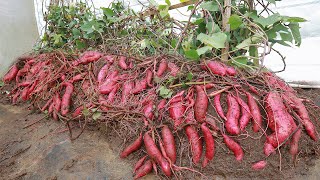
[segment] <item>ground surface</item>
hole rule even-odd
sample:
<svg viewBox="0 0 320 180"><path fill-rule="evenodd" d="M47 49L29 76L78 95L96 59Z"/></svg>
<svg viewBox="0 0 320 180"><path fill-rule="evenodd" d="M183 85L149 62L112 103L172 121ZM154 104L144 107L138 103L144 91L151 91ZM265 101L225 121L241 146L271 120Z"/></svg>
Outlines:
<svg viewBox="0 0 320 180"><path fill-rule="evenodd" d="M42 119L43 115L31 113L25 106L12 106L4 99L4 96L0 96L0 139L0 179L132 179L132 175L131 171L135 160L130 157L125 160L121 160L118 156L122 143L119 139L107 136L104 131L95 128L86 130L77 140L71 142L64 125L60 122L56 122L51 119ZM282 148L282 171L279 171L279 156L276 155L268 159L268 168L258 172L250 170L250 158L255 157L251 162L258 160L256 153L245 151L246 155L243 163L236 163L233 156L224 152L225 150L218 145L216 153L215 159L206 170L202 171L210 179L320 179L319 143L314 143L304 134L301 140L300 147L300 152L294 166L290 156L286 155L287 148ZM314 100L320 102L320 90L312 90L310 91L299 91L304 95L310 97ZM188 174L184 179L201 179L196 176ZM159 177L153 175L149 175L144 179L159 179ZM316 122L318 133L320 128L320 123ZM244 140L243 142L244 147L248 146Z"/></svg>

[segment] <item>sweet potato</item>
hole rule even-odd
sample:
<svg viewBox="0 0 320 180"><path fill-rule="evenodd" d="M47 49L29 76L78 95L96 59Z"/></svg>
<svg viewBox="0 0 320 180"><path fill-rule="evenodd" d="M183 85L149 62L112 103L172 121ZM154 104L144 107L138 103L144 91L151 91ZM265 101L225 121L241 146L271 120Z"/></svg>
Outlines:
<svg viewBox="0 0 320 180"><path fill-rule="evenodd" d="M138 94L147 88L147 81L146 79L142 79L140 80L136 80L135 83L134 89L132 91L133 94Z"/></svg>
<svg viewBox="0 0 320 180"><path fill-rule="evenodd" d="M317 138L317 133L314 125L311 121L307 110L303 103L302 102L294 93L290 92L286 92L284 96L286 96L286 99L289 99L289 103L290 105L298 115L300 117L301 121L301 122L304 126L307 133L314 141L317 141L318 137Z"/></svg>
<svg viewBox="0 0 320 180"><path fill-rule="evenodd" d="M224 115L223 108L222 108L220 100L221 100L221 93L220 93L214 96L214 106L216 111L219 116L225 120L227 120L226 116Z"/></svg>
<svg viewBox="0 0 320 180"><path fill-rule="evenodd" d="M208 67L210 71L214 74L222 76L225 76L227 73L227 71L224 65L224 64L221 63L217 61L206 61L206 65L208 66L203 65L205 66L202 66L203 69L207 69L207 67Z"/></svg>
<svg viewBox="0 0 320 180"><path fill-rule="evenodd" d="M69 111L71 104L71 100L72 94L74 90L74 87L72 83L66 82L61 85L64 85L66 87L65 90L65 91L62 97L61 108L61 115L65 116Z"/></svg>
<svg viewBox="0 0 320 180"><path fill-rule="evenodd" d="M206 117L206 115L208 107L208 98L204 90L201 86L198 85L194 87L196 87L197 95L195 102L194 109L195 114L195 118L198 122L203 123L205 121Z"/></svg>
<svg viewBox="0 0 320 180"><path fill-rule="evenodd" d="M83 64L83 65L99 60L102 55L101 53L94 51L88 51L84 52L80 58L73 62L73 65L78 66L76 65Z"/></svg>
<svg viewBox="0 0 320 180"><path fill-rule="evenodd" d="M170 165L167 160L163 157L160 151L156 145L154 141L149 134L149 132L146 132L144 136L144 143L146 148L147 154L159 164L162 170L166 176L170 177L171 175L171 170Z"/></svg>
<svg viewBox="0 0 320 180"><path fill-rule="evenodd" d="M151 160L147 160L136 172L135 174L136 174L134 177L134 179L137 179L144 176L148 174L152 171L152 166L153 168Z"/></svg>
<svg viewBox="0 0 320 180"><path fill-rule="evenodd" d="M53 117L56 121L57 119L58 121L57 112L58 114L61 108L61 102L62 104L60 97L58 93L57 92L53 98L54 108L54 112Z"/></svg>
<svg viewBox="0 0 320 180"><path fill-rule="evenodd" d="M146 155L144 156L135 163L133 171L135 173L144 163L144 162L148 156Z"/></svg>
<svg viewBox="0 0 320 180"><path fill-rule="evenodd" d="M262 118L260 110L258 105L255 100L251 94L247 92L246 94L249 108L250 108L250 110L253 120L253 130L254 132L258 132L262 126Z"/></svg>
<svg viewBox="0 0 320 180"><path fill-rule="evenodd" d="M120 56L119 59L118 63L120 67L124 70L128 69L128 65L126 63L126 57L124 56Z"/></svg>
<svg viewBox="0 0 320 180"><path fill-rule="evenodd" d="M210 160L211 161L213 159L214 155L215 148L214 143L214 139L211 133L209 128L207 127L205 123L204 122L201 126L201 128L204 138L206 146L205 157L202 163L202 167L206 167Z"/></svg>
<svg viewBox="0 0 320 180"><path fill-rule="evenodd" d="M108 73L109 67L110 69L110 64L108 63L102 67L99 72L97 78L97 80L99 84L103 82Z"/></svg>
<svg viewBox="0 0 320 180"><path fill-rule="evenodd" d="M227 99L228 107L228 111L226 117L227 121L226 119L225 125L227 132L231 134L232 135L238 135L240 132L239 126L240 108L238 103L236 99L229 93L228 92Z"/></svg>
<svg viewBox="0 0 320 180"><path fill-rule="evenodd" d="M176 151L175 140L173 135L171 131L168 126L164 125L161 132L164 148L167 155L173 164L174 163L176 162Z"/></svg>
<svg viewBox="0 0 320 180"><path fill-rule="evenodd" d="M53 98L50 98L46 103L41 109L42 112L46 110L52 102L53 100Z"/></svg>
<svg viewBox="0 0 320 180"><path fill-rule="evenodd" d="M267 164L267 162L263 160L259 161L253 164L252 167L253 170L261 170L265 168Z"/></svg>
<svg viewBox="0 0 320 180"><path fill-rule="evenodd" d="M113 64L114 60L114 56L112 55L106 55L102 57L102 58L111 64Z"/></svg>
<svg viewBox="0 0 320 180"><path fill-rule="evenodd" d="M202 140L199 135L196 129L192 125L188 125L184 128L185 130L185 132L188 138L189 142L191 146L192 159L195 164L198 164L201 158L203 148L202 145Z"/></svg>
<svg viewBox="0 0 320 180"><path fill-rule="evenodd" d="M297 127L291 115L287 112L286 108L283 103L283 101L279 94L280 93L275 92L271 91L273 92L269 92L265 98L266 107L266 111L268 116L268 125L274 132L270 135L267 138L267 143L271 144L274 148L276 148L286 140L293 132Z"/></svg>
<svg viewBox="0 0 320 180"><path fill-rule="evenodd" d="M181 91L178 93L170 99L169 108L169 114L172 119L174 122L174 124L175 128L176 128L181 125L181 124L183 121L183 116L185 112L186 108L186 106L184 104L183 97L184 91Z"/></svg>
<svg viewBox="0 0 320 180"><path fill-rule="evenodd" d="M166 99L162 99L158 104L157 108L158 114L158 120L161 120L164 112L165 106L166 108L166 102L167 104Z"/></svg>
<svg viewBox="0 0 320 180"><path fill-rule="evenodd" d="M122 87L122 92L121 103L125 104L130 95L132 90L133 90L134 86L134 82L130 81L127 81L126 83L125 81Z"/></svg>
<svg viewBox="0 0 320 180"><path fill-rule="evenodd" d="M175 64L171 62L168 63L168 68L170 72L170 75L174 77L176 77L180 71L180 68Z"/></svg>
<svg viewBox="0 0 320 180"><path fill-rule="evenodd" d="M224 141L227 147L233 152L235 156L237 161L241 161L243 159L244 155L243 151L240 145L231 138L228 136L224 134L222 134L222 135L224 139Z"/></svg>
<svg viewBox="0 0 320 180"><path fill-rule="evenodd" d="M264 154L267 156L271 155L269 154L274 154L275 153L275 149L270 143L266 142L265 142L264 147L263 151L264 149Z"/></svg>
<svg viewBox="0 0 320 180"><path fill-rule="evenodd" d="M13 95L12 100L12 104L16 104L21 93L19 90Z"/></svg>
<svg viewBox="0 0 320 180"><path fill-rule="evenodd" d="M161 77L166 70L168 66L166 59L162 59L159 65L157 73L156 73L158 77Z"/></svg>
<svg viewBox="0 0 320 180"><path fill-rule="evenodd" d="M227 74L231 76L235 76L237 74L236 70L232 67L228 66L226 69Z"/></svg>
<svg viewBox="0 0 320 180"><path fill-rule="evenodd" d="M298 153L298 145L301 135L301 128L299 128L292 137L290 143L290 153L293 157L295 160L295 158Z"/></svg>
<svg viewBox="0 0 320 180"><path fill-rule="evenodd" d="M143 140L142 142L143 136L142 138L142 133L140 133L139 137L131 144L124 149L121 153L120 156L121 158L125 158L135 151L141 148L142 144Z"/></svg>
<svg viewBox="0 0 320 180"><path fill-rule="evenodd" d="M146 72L146 77L147 83L149 87L153 87L152 82L152 78L153 74L151 70L149 68Z"/></svg>
<svg viewBox="0 0 320 180"><path fill-rule="evenodd" d="M249 107L245 101L243 100L238 96L239 97L236 97L239 104L241 108L241 117L239 121L240 131L244 131L245 128L249 122L251 118L251 113Z"/></svg>
<svg viewBox="0 0 320 180"><path fill-rule="evenodd" d="M116 71L110 72L110 73L106 79L105 80L99 87L99 90L101 94L109 94L114 88L117 82L118 78L118 71L114 70Z"/></svg>
<svg viewBox="0 0 320 180"><path fill-rule="evenodd" d="M16 64L14 64L3 78L3 80L5 83L9 82L14 79L15 79L17 74L19 70Z"/></svg>
<svg viewBox="0 0 320 180"><path fill-rule="evenodd" d="M21 95L22 100L26 101L27 100L29 99L29 93L28 95L29 87L26 87L22 90Z"/></svg>
<svg viewBox="0 0 320 180"><path fill-rule="evenodd" d="M144 116L144 121L145 125L148 125L150 120L153 120L154 115L153 112L153 102L154 101L150 100L146 102L143 108L143 112L145 117Z"/></svg>

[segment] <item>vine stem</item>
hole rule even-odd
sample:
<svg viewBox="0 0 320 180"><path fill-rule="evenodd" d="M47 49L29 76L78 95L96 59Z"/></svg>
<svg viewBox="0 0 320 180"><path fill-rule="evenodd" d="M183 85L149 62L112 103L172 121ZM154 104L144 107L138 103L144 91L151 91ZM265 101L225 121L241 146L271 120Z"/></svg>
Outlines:
<svg viewBox="0 0 320 180"><path fill-rule="evenodd" d="M222 23L222 25L225 32L230 32L230 24L229 26L228 21L231 15L231 0L224 0L224 12L222 20L223 25ZM227 61L228 59L229 53L228 55L229 48L229 44L227 41L225 44L225 48L222 49L221 53L221 57L222 61Z"/></svg>
<svg viewBox="0 0 320 180"><path fill-rule="evenodd" d="M203 0L201 0L197 2L194 7L189 17L188 21L186 25L180 34L180 36L177 44L176 45L176 46L173 53L175 54L182 41L183 37L183 35L186 31L187 30L191 20L192 16L196 11L198 5L202 3Z"/></svg>

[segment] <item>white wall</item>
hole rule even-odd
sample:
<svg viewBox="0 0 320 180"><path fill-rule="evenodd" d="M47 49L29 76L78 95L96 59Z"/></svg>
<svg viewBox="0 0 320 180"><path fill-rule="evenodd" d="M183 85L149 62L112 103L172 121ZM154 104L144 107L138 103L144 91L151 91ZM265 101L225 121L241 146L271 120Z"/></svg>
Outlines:
<svg viewBox="0 0 320 180"><path fill-rule="evenodd" d="M0 0L0 77L2 77L7 71L10 66L14 61L17 57L31 50L38 37L38 32L34 14L34 7L33 0Z"/></svg>

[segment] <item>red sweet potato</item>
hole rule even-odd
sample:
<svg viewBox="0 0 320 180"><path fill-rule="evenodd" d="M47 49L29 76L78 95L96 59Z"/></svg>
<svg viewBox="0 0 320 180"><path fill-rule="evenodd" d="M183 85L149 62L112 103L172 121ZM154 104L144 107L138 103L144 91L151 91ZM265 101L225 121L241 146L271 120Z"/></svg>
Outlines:
<svg viewBox="0 0 320 180"><path fill-rule="evenodd" d="M143 140L142 142L143 136L142 138L142 133L140 133L139 137L131 144L122 151L120 155L121 158L125 158L135 151L141 148L142 144Z"/></svg>
<svg viewBox="0 0 320 180"><path fill-rule="evenodd" d="M274 154L275 153L275 149L272 145L267 142L265 142L264 147L264 154L267 156L271 155L269 154Z"/></svg>
<svg viewBox="0 0 320 180"><path fill-rule="evenodd" d="M114 56L112 55L106 55L102 57L102 58L111 64L113 64L114 60Z"/></svg>
<svg viewBox="0 0 320 180"><path fill-rule="evenodd" d="M226 70L227 74L231 76L235 76L237 74L236 70L232 67L231 68L230 66L226 68Z"/></svg>
<svg viewBox="0 0 320 180"><path fill-rule="evenodd" d="M156 73L158 77L161 77L166 70L168 66L166 59L162 59L159 65L157 73Z"/></svg>
<svg viewBox="0 0 320 180"><path fill-rule="evenodd" d="M244 153L240 145L231 138L228 136L224 134L222 134L222 135L224 139L224 141L227 147L233 152L235 156L237 161L241 161L243 159L244 155Z"/></svg>
<svg viewBox="0 0 320 180"><path fill-rule="evenodd" d="M286 99L289 99L289 103L290 105L298 115L300 117L301 121L301 122L304 126L307 133L314 141L317 141L318 137L317 138L317 133L314 125L310 119L308 112L306 108L302 102L294 93L290 92L286 92L285 97L286 95Z"/></svg>
<svg viewBox="0 0 320 180"><path fill-rule="evenodd" d="M250 109L251 114L253 119L253 130L254 132L258 132L262 126L262 118L260 110L258 105L255 100L251 94L247 92L246 94L247 96L248 105Z"/></svg>
<svg viewBox="0 0 320 180"><path fill-rule="evenodd" d="M200 161L202 153L203 148L202 145L202 140L199 135L196 129L192 125L188 125L185 127L185 131L188 138L189 142L191 146L192 159L195 164L198 164Z"/></svg>
<svg viewBox="0 0 320 180"><path fill-rule="evenodd" d="M238 103L236 99L229 93L227 96L228 110L226 117L227 119L225 123L226 130L232 135L238 135L240 132L239 126L240 108Z"/></svg>
<svg viewBox="0 0 320 180"><path fill-rule="evenodd" d="M88 51L84 52L80 58L73 62L73 65L77 66L77 65L81 64L85 64L83 65L99 60L102 55L101 53L94 51Z"/></svg>
<svg viewBox="0 0 320 180"><path fill-rule="evenodd" d="M263 160L259 161L253 164L252 167L253 170L261 170L265 168L267 164L267 162Z"/></svg>
<svg viewBox="0 0 320 180"><path fill-rule="evenodd" d="M153 120L154 115L153 112L153 102L154 101L151 100L147 101L145 104L144 102L145 106L143 108L143 112L145 117L144 120L145 125L148 125L150 120Z"/></svg>
<svg viewBox="0 0 320 180"><path fill-rule="evenodd" d="M175 64L171 62L168 63L168 68L170 72L170 75L174 77L176 77L180 71L180 68Z"/></svg>
<svg viewBox="0 0 320 180"><path fill-rule="evenodd" d="M176 162L176 151L175 140L173 135L171 131L168 126L164 125L161 132L164 148L167 155L173 164L174 163Z"/></svg>
<svg viewBox="0 0 320 180"><path fill-rule="evenodd" d="M220 100L221 100L221 93L220 93L214 96L214 106L216 111L219 116L225 120L227 120L226 116L224 115L223 108L222 108Z"/></svg>
<svg viewBox="0 0 320 180"><path fill-rule="evenodd" d="M22 90L21 95L22 100L26 101L27 100L29 99L29 93L28 95L29 87L26 87Z"/></svg>
<svg viewBox="0 0 320 180"><path fill-rule="evenodd" d="M295 160L295 158L298 153L298 145L301 135L301 128L299 128L292 137L290 143L290 153L293 157Z"/></svg>
<svg viewBox="0 0 320 180"><path fill-rule="evenodd" d="M194 109L195 115L195 119L199 122L201 123L205 121L206 117L206 115L208 107L208 98L202 86L197 85L196 87L197 95L195 102Z"/></svg>
<svg viewBox="0 0 320 180"><path fill-rule="evenodd" d="M204 64L203 69L207 69L207 67L208 67L210 71L214 74L222 76L225 76L227 73L226 67L224 66L225 65L217 61L206 61L206 65L208 66L205 66Z"/></svg>
<svg viewBox="0 0 320 180"><path fill-rule="evenodd" d="M99 90L101 94L109 94L114 88L117 82L118 78L118 71L114 70L116 71L110 72L110 73L107 78L106 78L104 82L103 81L99 87Z"/></svg>
<svg viewBox="0 0 320 180"><path fill-rule="evenodd" d="M148 174L152 171L152 162L151 160L147 160L136 172L135 174L137 174L134 177L134 179L137 179L144 176Z"/></svg>
<svg viewBox="0 0 320 180"><path fill-rule="evenodd" d="M127 101L127 100L129 97L134 87L134 82L130 81L128 81L124 83L122 87L122 92L121 103L125 104Z"/></svg>
<svg viewBox="0 0 320 180"><path fill-rule="evenodd" d="M146 79L142 79L140 80L136 80L135 83L134 89L132 91L133 94L138 94L147 88L147 81Z"/></svg>
<svg viewBox="0 0 320 180"><path fill-rule="evenodd" d="M245 128L249 122L251 118L251 113L249 107L245 101L243 100L238 96L239 97L236 97L239 104L241 108L241 117L239 121L240 131L244 131Z"/></svg>
<svg viewBox="0 0 320 180"><path fill-rule="evenodd" d="M135 173L144 163L144 162L148 156L146 155L144 156L140 159L138 160L134 166L134 168L133 172Z"/></svg>
<svg viewBox="0 0 320 180"><path fill-rule="evenodd" d="M14 64L10 69L7 74L3 77L3 81L7 83L8 82L9 82L14 79L15 79L17 74L19 70L16 64Z"/></svg>
<svg viewBox="0 0 320 180"><path fill-rule="evenodd" d="M53 100L53 98L50 98L46 103L41 109L42 112L46 110L52 102Z"/></svg>
<svg viewBox="0 0 320 180"><path fill-rule="evenodd" d="M156 145L154 141L149 134L149 132L146 132L144 136L144 143L146 148L147 154L159 164L162 170L166 176L170 177L171 175L171 170L169 162L162 156L162 154Z"/></svg>
<svg viewBox="0 0 320 180"><path fill-rule="evenodd" d="M128 69L128 65L126 63L126 57L124 56L120 56L119 59L118 63L120 67L124 70Z"/></svg>
<svg viewBox="0 0 320 180"><path fill-rule="evenodd" d="M99 72L97 78L97 80L99 84L103 82L108 73L109 67L110 69L110 64L108 63L102 67Z"/></svg>
<svg viewBox="0 0 320 180"><path fill-rule="evenodd" d="M205 142L206 146L205 157L202 163L202 167L206 167L210 160L211 161L213 159L214 155L215 148L214 143L214 139L211 133L209 128L207 127L205 123L204 122L201 126L201 128Z"/></svg>
<svg viewBox="0 0 320 180"><path fill-rule="evenodd" d="M149 87L153 87L152 82L153 73L152 72L149 68L146 72L146 77L147 83Z"/></svg>
<svg viewBox="0 0 320 180"><path fill-rule="evenodd" d="M72 83L66 82L61 85L64 85L66 87L65 90L65 91L62 97L61 108L61 115L65 116L69 111L71 104L71 100L72 94L74 90L74 87Z"/></svg>
<svg viewBox="0 0 320 180"><path fill-rule="evenodd" d="M178 93L170 99L169 104L169 114L172 119L174 122L174 126L176 127L180 126L183 121L183 116L185 112L186 108L186 106L184 104L183 97L184 91L181 91Z"/></svg>

